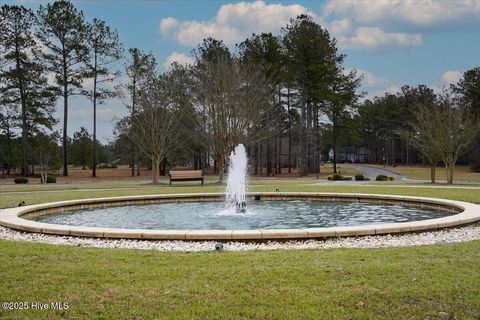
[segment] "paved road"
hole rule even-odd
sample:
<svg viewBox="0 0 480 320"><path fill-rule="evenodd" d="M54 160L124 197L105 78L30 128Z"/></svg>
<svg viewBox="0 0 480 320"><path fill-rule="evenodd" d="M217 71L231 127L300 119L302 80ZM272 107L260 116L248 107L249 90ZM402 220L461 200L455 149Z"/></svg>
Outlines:
<svg viewBox="0 0 480 320"><path fill-rule="evenodd" d="M393 176L396 181L401 180L406 180L406 177L388 169L374 167L362 165L354 164L341 164L342 167L350 167L362 173L366 177L373 181L376 179L376 176L382 174L388 176Z"/></svg>

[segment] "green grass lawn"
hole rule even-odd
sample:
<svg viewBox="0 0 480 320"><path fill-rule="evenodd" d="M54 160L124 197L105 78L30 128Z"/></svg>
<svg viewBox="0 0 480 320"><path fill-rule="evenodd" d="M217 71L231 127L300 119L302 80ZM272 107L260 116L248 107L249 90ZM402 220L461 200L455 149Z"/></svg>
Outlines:
<svg viewBox="0 0 480 320"><path fill-rule="evenodd" d="M63 311L15 310L0 310L0 318L5 319L276 319L442 319L442 312L447 314L446 319L477 319L480 315L480 241L463 244L454 244L412 248L281 251L231 253L163 253L152 251L95 249L0 241L0 301L69 302L69 310Z"/></svg>
<svg viewBox="0 0 480 320"><path fill-rule="evenodd" d="M88 248L0 241L0 301L55 302L69 302L69 309L61 311L45 310L0 310L0 319L277 319L455 319L480 319L480 241L465 243L406 248L372 249L347 249L205 253L164 253L153 251ZM146 184L109 182L90 185L56 185L53 192L41 192L34 186L2 186L0 192L0 207L9 207L24 199L29 204L69 199L156 193L219 192L224 190L223 186L211 185L202 187L196 186L154 187ZM314 179L254 180L251 191L299 191L379 193L441 197L480 203L480 189L413 187L385 183L373 186L340 186L310 185Z"/></svg>
<svg viewBox="0 0 480 320"><path fill-rule="evenodd" d="M394 171L400 174L405 175L408 179L419 180L430 180L430 167L426 166L408 166L401 165L394 167L388 166L385 168ZM460 165L456 165L454 175L454 183L480 183L480 172L473 172L470 168L470 166ZM436 167L436 178L438 182L442 181L446 181L446 169L442 167ZM384 168L383 166L377 165L375 167Z"/></svg>

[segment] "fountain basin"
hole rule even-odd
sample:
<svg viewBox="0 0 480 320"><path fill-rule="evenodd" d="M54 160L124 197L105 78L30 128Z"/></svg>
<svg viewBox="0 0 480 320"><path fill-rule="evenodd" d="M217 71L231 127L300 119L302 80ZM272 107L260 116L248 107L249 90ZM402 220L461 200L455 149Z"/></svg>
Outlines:
<svg viewBox="0 0 480 320"><path fill-rule="evenodd" d="M468 224L480 220L480 206L470 203L451 200L402 196L365 194L305 193L289 192L291 193L247 193L248 198L266 201L305 201L340 202L344 203L361 202L370 203L378 205L398 205L409 207L425 208L446 212L451 215L438 218L416 221L376 224L311 228L251 229L200 230L182 229L167 230L149 229L130 229L99 227L76 226L46 223L30 220L36 217L63 212L99 208L179 202L202 202L223 201L225 195L221 193L153 195L88 199L56 202L1 210L0 215L0 225L23 231L62 235L105 238L118 238L164 240L259 240L278 239L319 238L368 235L422 231Z"/></svg>

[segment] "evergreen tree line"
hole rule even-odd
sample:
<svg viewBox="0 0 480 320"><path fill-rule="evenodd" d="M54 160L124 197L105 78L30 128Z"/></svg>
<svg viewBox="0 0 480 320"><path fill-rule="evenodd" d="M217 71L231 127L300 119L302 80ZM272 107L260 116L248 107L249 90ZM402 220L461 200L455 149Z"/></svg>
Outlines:
<svg viewBox="0 0 480 320"><path fill-rule="evenodd" d="M291 20L276 36L270 33L255 34L233 48L228 48L221 40L207 38L193 50L194 63L187 65L173 64L169 70L160 71L153 55L135 48L128 49L125 68L126 82L115 87L111 84L121 75L116 66L124 57L124 51L117 32L100 19L85 21L83 14L71 2L61 0L40 7L37 12L15 5L2 5L0 16L0 98L1 152L3 168L19 167L23 175L31 173L33 165L46 162L39 155L62 153L60 157L47 157L51 167L62 165L64 175L68 175L68 164L74 163L90 169L95 177L98 162L127 163L131 166L131 175L139 175L141 164L151 167L154 182L172 166L187 166L216 172L222 181L229 154L238 143L246 144L253 174L272 176L284 172L296 172L301 176L320 173L320 161L332 160L336 172L337 161L348 161L393 164L429 163L433 168L441 163L448 167L459 161L475 165L480 162L480 144L478 134L480 115L480 67L467 71L459 82L439 94L423 84L416 87L403 86L400 92L362 101L364 93L358 91L362 78L354 71L347 71L344 66L345 55L339 53L335 39L309 16L303 15ZM115 141L104 147L96 139L96 112L99 105L114 97L122 99L130 114L115 125ZM69 101L73 95L84 95L92 104L93 134L88 133L84 127L71 140L67 137ZM63 129L58 133L52 131L57 122L53 115L58 101L63 102ZM353 160L344 158L346 146L355 149ZM436 155L425 146L435 146Z"/></svg>
<svg viewBox="0 0 480 320"><path fill-rule="evenodd" d="M16 158L21 157L21 174L25 176L30 174L34 165L39 163L41 159L55 159L54 156L38 157L33 150L40 150L40 154L54 154L61 150L62 156L63 175L68 176L69 138L67 134L68 124L69 99L74 95L83 95L91 101L93 106L92 175L96 175L97 146L96 131L96 110L97 106L118 93L107 84L120 75L112 70L112 66L122 58L123 50L117 32L100 20L85 21L83 14L70 1L57 1L45 6L41 5L36 12L19 5L2 5L0 13L0 97L2 140L2 168L9 170L17 165ZM63 99L63 127L61 134L53 131L58 120L53 117L59 97ZM15 154L17 142L21 144L21 156ZM56 145L61 141L61 148L51 148L50 145ZM90 80L92 86L85 85ZM18 130L20 138L16 138Z"/></svg>

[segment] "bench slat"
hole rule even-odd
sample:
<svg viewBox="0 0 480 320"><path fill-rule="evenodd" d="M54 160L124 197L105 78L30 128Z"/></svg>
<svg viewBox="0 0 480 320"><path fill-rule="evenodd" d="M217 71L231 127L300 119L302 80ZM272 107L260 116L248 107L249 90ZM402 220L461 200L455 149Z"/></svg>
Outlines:
<svg viewBox="0 0 480 320"><path fill-rule="evenodd" d="M202 170L193 170L187 171L189 170L185 170L183 171L171 171L169 172L170 180L170 186L173 180L174 181L196 181L200 180L203 186L204 179Z"/></svg>

